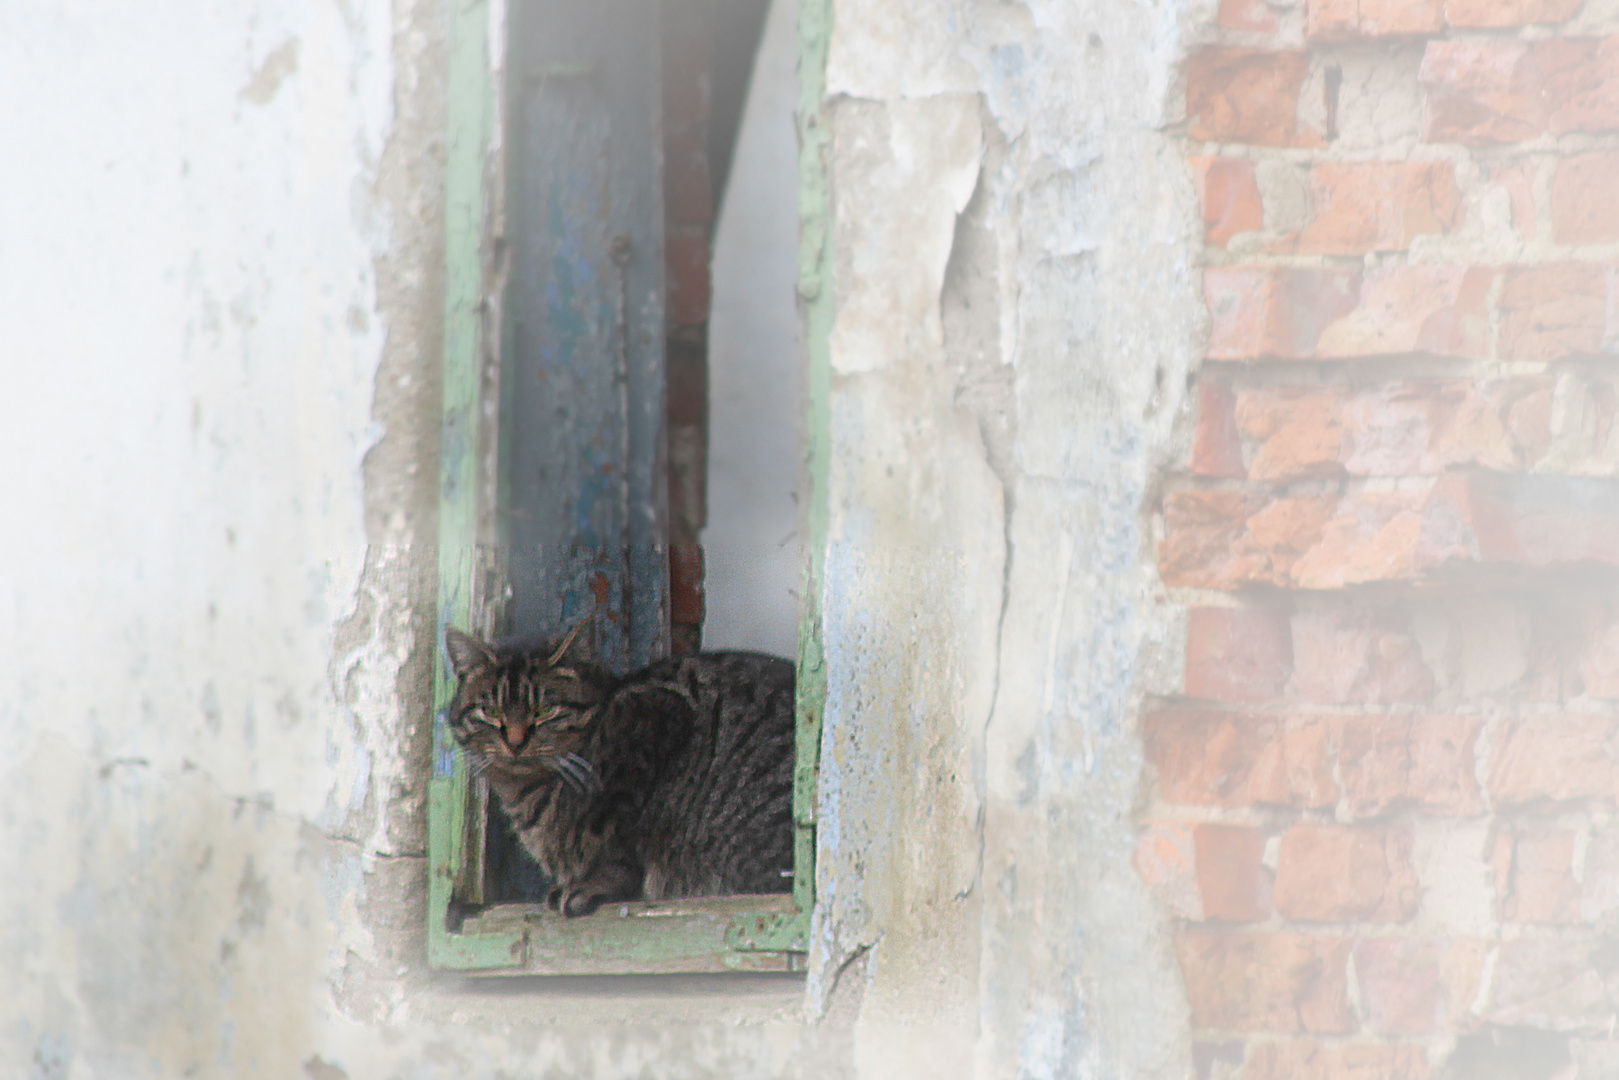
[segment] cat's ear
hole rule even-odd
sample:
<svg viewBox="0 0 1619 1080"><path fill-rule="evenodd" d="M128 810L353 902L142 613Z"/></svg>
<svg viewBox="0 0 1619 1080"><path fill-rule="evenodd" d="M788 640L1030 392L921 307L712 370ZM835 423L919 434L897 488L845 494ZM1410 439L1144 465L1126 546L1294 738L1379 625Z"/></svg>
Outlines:
<svg viewBox="0 0 1619 1080"><path fill-rule="evenodd" d="M493 664L496 658L491 648L480 640L453 627L446 628L445 644L454 674L459 679L465 678L468 674Z"/></svg>

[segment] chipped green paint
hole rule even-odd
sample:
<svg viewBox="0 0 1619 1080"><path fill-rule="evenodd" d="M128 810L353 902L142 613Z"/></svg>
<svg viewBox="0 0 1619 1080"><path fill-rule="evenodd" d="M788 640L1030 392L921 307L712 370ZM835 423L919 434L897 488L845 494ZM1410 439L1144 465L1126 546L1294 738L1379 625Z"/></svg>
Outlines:
<svg viewBox="0 0 1619 1080"><path fill-rule="evenodd" d="M675 903L611 905L587 919L566 920L529 904L504 905L475 913L450 932L449 916L457 904L474 905L481 899L476 861L477 805L466 760L440 720L434 724L434 773L429 785L429 865L428 954L432 967L491 975L802 970L814 900L815 813L822 705L826 687L818 607L827 516L830 289L830 204L825 165L824 74L831 13L829 0L803 0L801 7L801 294L805 303L809 348L809 551L800 634L797 755L794 786L795 878L791 896L721 897ZM457 7L451 43L447 200L447 266L440 502L438 644L446 624L473 625L480 517L479 455L491 433L481 430L484 268L487 164L498 90L488 50L488 7L483 0ZM454 687L441 663L435 665L434 715L448 703Z"/></svg>
<svg viewBox="0 0 1619 1080"><path fill-rule="evenodd" d="M486 164L494 122L497 89L488 48L488 7L483 0L454 5L450 51L446 196L446 285L443 370L438 555L438 618L432 647L436 658L446 625L471 626L480 517L478 457L483 441L480 422L484 279L482 249L486 223ZM432 967L463 970L508 968L521 961L523 936L508 930L486 934L452 934L446 922L454 902L476 899L467 893L478 875L467 873L470 775L466 760L438 716L454 691L442 662L435 662L433 774L429 781L429 888L427 950Z"/></svg>
<svg viewBox="0 0 1619 1080"><path fill-rule="evenodd" d="M794 912L793 900L785 896L711 897L674 901L607 904L589 917L568 919L537 905L504 904L466 922L463 929L468 935L502 941L519 934L525 944L518 958L519 968L492 973L532 975L673 973L743 971L802 971L802 953L753 945L738 947L734 940L739 929L766 925Z"/></svg>
<svg viewBox="0 0 1619 1080"><path fill-rule="evenodd" d="M751 936L763 945L800 950L808 949L810 921L815 899L815 829L822 718L827 686L820 607L829 524L828 477L830 454L830 336L833 317L831 199L829 175L829 120L825 89L825 76L833 13L831 0L799 0L799 120L800 296L803 306L807 392L807 461L806 554L801 596L797 691L797 758L794 780L795 859L794 898L797 914Z"/></svg>

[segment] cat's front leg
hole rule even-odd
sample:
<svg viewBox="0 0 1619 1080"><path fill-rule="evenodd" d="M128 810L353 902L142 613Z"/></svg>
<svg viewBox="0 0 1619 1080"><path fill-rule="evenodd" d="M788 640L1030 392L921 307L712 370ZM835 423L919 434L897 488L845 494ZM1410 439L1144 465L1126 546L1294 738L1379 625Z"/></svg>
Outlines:
<svg viewBox="0 0 1619 1080"><path fill-rule="evenodd" d="M591 914L603 903L640 899L642 892L643 870L628 860L600 859L584 876L554 888L548 896L548 905L569 918Z"/></svg>

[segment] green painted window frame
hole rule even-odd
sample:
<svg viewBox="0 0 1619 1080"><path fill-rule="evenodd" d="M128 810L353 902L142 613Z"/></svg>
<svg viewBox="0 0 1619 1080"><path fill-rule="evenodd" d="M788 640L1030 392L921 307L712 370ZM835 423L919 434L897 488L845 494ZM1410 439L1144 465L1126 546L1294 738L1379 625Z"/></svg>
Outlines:
<svg viewBox="0 0 1619 1080"><path fill-rule="evenodd" d="M427 955L432 969L483 975L613 974L804 970L815 896L815 813L822 709L827 688L818 609L828 517L825 480L829 446L830 202L825 163L824 75L830 18L830 0L800 0L800 289L808 346L808 502L797 687L797 748L793 798L795 869L793 892L780 896L740 896L611 905L588 917L569 920L534 903L480 907L486 797L440 715L455 689L441 649L446 626L487 628L500 581L493 507L498 497L498 408L502 282L497 247L502 189L500 141L496 139L503 65L492 52L504 31L487 0L463 0L451 7L446 194L446 263L439 514L438 595L434 658L432 774L428 782L428 867Z"/></svg>

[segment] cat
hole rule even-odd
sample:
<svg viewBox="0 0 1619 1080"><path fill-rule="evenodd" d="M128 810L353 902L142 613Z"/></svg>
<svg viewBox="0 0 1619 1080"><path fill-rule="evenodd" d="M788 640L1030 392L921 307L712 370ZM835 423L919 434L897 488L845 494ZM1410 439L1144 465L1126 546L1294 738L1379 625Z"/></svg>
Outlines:
<svg viewBox="0 0 1619 1080"><path fill-rule="evenodd" d="M603 902L790 891L793 860L794 665L786 660L748 652L713 652L665 659L620 677L594 663L577 630L559 643L493 644L449 627L445 645L458 685L444 718L499 800L522 843L554 883L547 902L568 917L591 914Z"/></svg>

